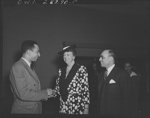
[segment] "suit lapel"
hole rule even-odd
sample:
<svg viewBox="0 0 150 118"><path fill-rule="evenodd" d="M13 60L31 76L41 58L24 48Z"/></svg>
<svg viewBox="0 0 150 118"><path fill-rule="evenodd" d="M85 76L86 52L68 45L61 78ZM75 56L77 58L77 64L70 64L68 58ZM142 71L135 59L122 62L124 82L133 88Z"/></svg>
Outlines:
<svg viewBox="0 0 150 118"><path fill-rule="evenodd" d="M116 74L117 70L117 67L114 67L107 77L106 79L106 83L110 83L108 82L112 79L115 79Z"/></svg>
<svg viewBox="0 0 150 118"><path fill-rule="evenodd" d="M26 62L22 59L21 58L21 63L23 63L23 64L26 69L30 74L36 82L40 84L38 77L34 70L31 69Z"/></svg>

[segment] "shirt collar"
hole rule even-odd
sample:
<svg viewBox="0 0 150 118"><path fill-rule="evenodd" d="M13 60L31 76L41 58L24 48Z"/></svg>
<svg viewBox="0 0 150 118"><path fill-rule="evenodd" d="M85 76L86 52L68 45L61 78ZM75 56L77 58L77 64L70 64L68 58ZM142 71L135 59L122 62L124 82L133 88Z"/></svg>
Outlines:
<svg viewBox="0 0 150 118"><path fill-rule="evenodd" d="M22 57L21 57L27 64L30 68L31 64L27 59L26 59Z"/></svg>
<svg viewBox="0 0 150 118"><path fill-rule="evenodd" d="M112 70L114 68L115 64L114 64L108 68L107 71L107 75L109 75L109 74Z"/></svg>

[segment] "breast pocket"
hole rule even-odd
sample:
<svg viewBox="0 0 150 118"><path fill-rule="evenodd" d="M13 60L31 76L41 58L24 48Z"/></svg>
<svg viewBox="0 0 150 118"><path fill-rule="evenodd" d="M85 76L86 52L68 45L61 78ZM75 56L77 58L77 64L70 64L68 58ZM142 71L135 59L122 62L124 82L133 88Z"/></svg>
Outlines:
<svg viewBox="0 0 150 118"><path fill-rule="evenodd" d="M108 85L108 89L110 94L112 95L116 95L119 94L119 90L120 92L119 88L119 84L117 83L112 83Z"/></svg>

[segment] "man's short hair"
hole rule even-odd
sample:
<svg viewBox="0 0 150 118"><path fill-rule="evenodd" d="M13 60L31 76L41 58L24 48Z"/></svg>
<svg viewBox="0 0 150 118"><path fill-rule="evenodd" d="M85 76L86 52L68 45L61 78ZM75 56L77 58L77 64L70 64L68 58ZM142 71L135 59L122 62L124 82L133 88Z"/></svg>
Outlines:
<svg viewBox="0 0 150 118"><path fill-rule="evenodd" d="M113 50L109 49L108 51L110 55L111 56L115 59L116 59L116 55Z"/></svg>
<svg viewBox="0 0 150 118"><path fill-rule="evenodd" d="M38 45L37 42L36 42L32 40L26 40L22 43L21 47L21 51L23 55L27 50L32 50L33 49L35 44Z"/></svg>

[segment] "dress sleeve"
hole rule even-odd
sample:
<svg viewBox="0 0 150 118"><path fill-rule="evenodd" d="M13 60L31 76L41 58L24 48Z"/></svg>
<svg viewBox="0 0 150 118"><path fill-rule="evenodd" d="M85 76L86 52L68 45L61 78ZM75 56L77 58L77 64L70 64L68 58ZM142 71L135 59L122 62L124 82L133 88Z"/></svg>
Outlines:
<svg viewBox="0 0 150 118"><path fill-rule="evenodd" d="M61 74L61 70L59 68L58 74L58 78L56 79L56 83L55 90L58 95L60 95L59 89L60 90L59 86L59 82Z"/></svg>
<svg viewBox="0 0 150 118"><path fill-rule="evenodd" d="M86 67L82 66L81 67L79 70L79 75L80 83L81 85L79 89L80 89L80 92L82 96L82 102L85 106L85 104L89 104L90 99L89 88L88 75Z"/></svg>

